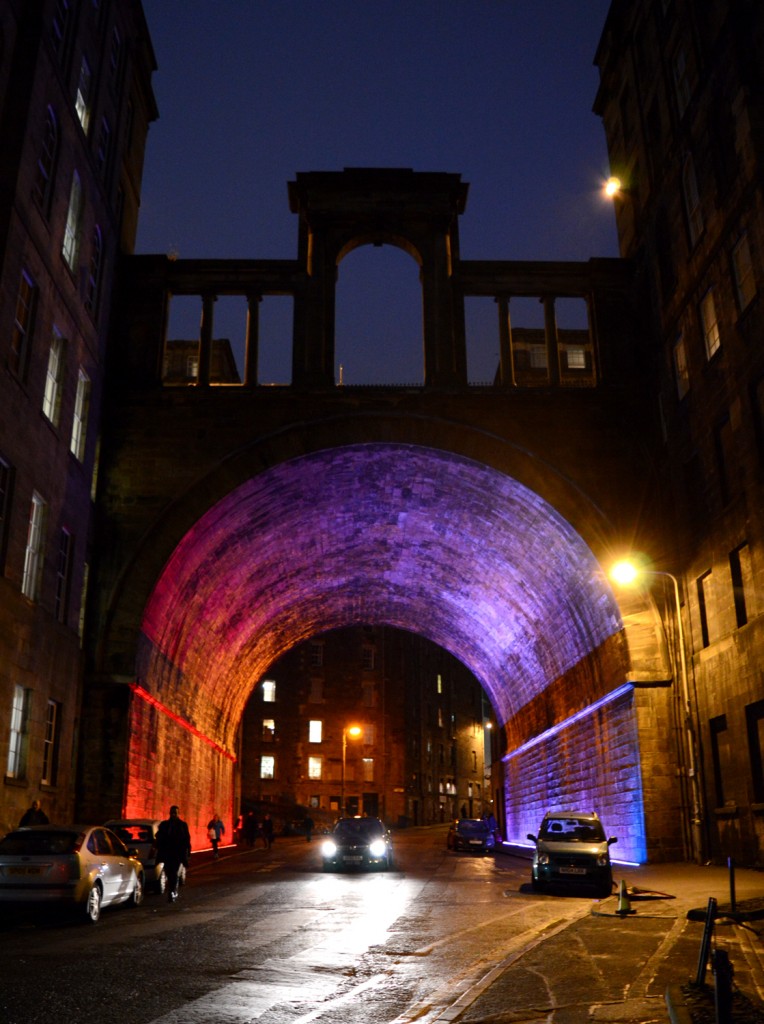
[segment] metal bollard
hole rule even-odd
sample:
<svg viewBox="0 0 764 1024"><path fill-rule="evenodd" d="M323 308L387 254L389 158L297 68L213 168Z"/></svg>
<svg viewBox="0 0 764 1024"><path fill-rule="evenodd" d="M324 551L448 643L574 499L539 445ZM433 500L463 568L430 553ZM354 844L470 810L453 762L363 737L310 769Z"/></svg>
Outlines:
<svg viewBox="0 0 764 1024"><path fill-rule="evenodd" d="M715 1000L716 1024L732 1024L732 979L734 971L726 951L718 948L712 954L711 959L715 982Z"/></svg>
<svg viewBox="0 0 764 1024"><path fill-rule="evenodd" d="M717 902L714 897L709 897L703 934L701 944L695 984L701 986L705 984L705 978L709 956L711 939L715 923Z"/></svg>

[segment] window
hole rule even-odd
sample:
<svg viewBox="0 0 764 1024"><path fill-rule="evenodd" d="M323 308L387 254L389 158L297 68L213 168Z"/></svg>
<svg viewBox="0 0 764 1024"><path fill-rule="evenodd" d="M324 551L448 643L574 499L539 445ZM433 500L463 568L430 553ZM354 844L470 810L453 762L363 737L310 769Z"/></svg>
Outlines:
<svg viewBox="0 0 764 1024"><path fill-rule="evenodd" d="M313 780L322 779L322 757L312 756L308 760L308 777Z"/></svg>
<svg viewBox="0 0 764 1024"><path fill-rule="evenodd" d="M673 352L674 358L674 366L678 399L679 397L680 401L688 392L690 388L689 373L687 365L686 348L683 336L680 334L675 343Z"/></svg>
<svg viewBox="0 0 764 1024"><path fill-rule="evenodd" d="M731 758L729 735L727 728L726 715L721 715L710 720L711 750L713 767L715 800L715 807L720 808L725 807L725 791L724 787L725 777L729 769Z"/></svg>
<svg viewBox="0 0 764 1024"><path fill-rule="evenodd" d="M46 218L50 212L50 207L53 190L53 179L58 148L58 123L53 111L49 106L47 114L42 143L38 154L35 178L32 194L35 201Z"/></svg>
<svg viewBox="0 0 764 1024"><path fill-rule="evenodd" d="M260 759L260 779L273 779L275 776L275 757L268 755L263 755Z"/></svg>
<svg viewBox="0 0 764 1024"><path fill-rule="evenodd" d="M374 782L374 758L362 758L362 781L367 782Z"/></svg>
<svg viewBox="0 0 764 1024"><path fill-rule="evenodd" d="M85 457L90 400L91 383L88 376L81 367L78 372L78 378L70 444L70 450L78 461L83 462Z"/></svg>
<svg viewBox="0 0 764 1024"><path fill-rule="evenodd" d="M33 324L37 293L36 285L29 275L23 270L16 299L15 317L12 329L9 362L10 369L22 379L25 375L29 360Z"/></svg>
<svg viewBox="0 0 764 1024"><path fill-rule="evenodd" d="M323 661L324 647L323 643L311 642L309 646L309 664L311 668L319 668L323 667Z"/></svg>
<svg viewBox="0 0 764 1024"><path fill-rule="evenodd" d="M744 543L730 553L729 557L736 621L738 629L747 624L749 618L748 611L753 599L753 573L751 563L749 545Z"/></svg>
<svg viewBox="0 0 764 1024"><path fill-rule="evenodd" d="M28 728L30 697L31 691L19 685L15 685L12 702L9 743L6 776L13 778L22 778L26 776L28 741Z"/></svg>
<svg viewBox="0 0 764 1024"><path fill-rule="evenodd" d="M720 347L721 342L718 322L715 307L713 290L709 288L701 302L700 313L706 356L710 360Z"/></svg>
<svg viewBox="0 0 764 1024"><path fill-rule="evenodd" d="M709 621L711 590L711 572L710 570L696 580L701 630L702 645L704 648L709 646L710 641L709 626Z"/></svg>
<svg viewBox="0 0 764 1024"><path fill-rule="evenodd" d="M272 680L262 680L262 688L263 702L268 703L276 702L276 682Z"/></svg>
<svg viewBox="0 0 764 1024"><path fill-rule="evenodd" d="M443 691L442 676L439 674L437 674L436 681L436 692L441 695Z"/></svg>
<svg viewBox="0 0 764 1024"><path fill-rule="evenodd" d="M565 355L567 368L571 370L586 370L586 353L583 348L575 346L570 346L565 349Z"/></svg>
<svg viewBox="0 0 764 1024"><path fill-rule="evenodd" d="M375 669L376 659L376 649L372 646L368 645L364 645L362 649L362 669L365 671L372 671Z"/></svg>
<svg viewBox="0 0 764 1024"><path fill-rule="evenodd" d="M39 595L43 564L44 539L47 511L47 506L43 500L38 494L34 492L31 504L22 580L22 593L31 600L36 601Z"/></svg>
<svg viewBox="0 0 764 1024"><path fill-rule="evenodd" d="M308 737L310 743L322 743L322 721L318 720L309 720Z"/></svg>
<svg viewBox="0 0 764 1024"><path fill-rule="evenodd" d="M363 728L363 734L362 741L364 745L373 745L375 742L375 729L374 725L365 725Z"/></svg>
<svg viewBox="0 0 764 1024"><path fill-rule="evenodd" d="M41 779L42 783L49 785L56 785L58 768L61 706L57 701L48 700L43 747L43 755Z"/></svg>
<svg viewBox="0 0 764 1024"><path fill-rule="evenodd" d="M73 537L66 529L62 529L60 535L56 579L55 603L54 608L57 621L66 624L68 618L73 548Z"/></svg>
<svg viewBox="0 0 764 1024"><path fill-rule="evenodd" d="M5 567L13 492L14 474L12 466L0 457L0 575Z"/></svg>
<svg viewBox="0 0 764 1024"><path fill-rule="evenodd" d="M689 236L691 244L695 244L702 233L704 228L704 220L693 160L689 154L684 161L682 176L682 183L684 202Z"/></svg>
<svg viewBox="0 0 764 1024"><path fill-rule="evenodd" d="M265 741L273 741L275 734L275 720L271 719L263 719L262 724L262 739Z"/></svg>
<svg viewBox="0 0 764 1024"><path fill-rule="evenodd" d="M69 21L69 9L70 5L69 0L57 0L53 16L51 27L51 34L54 50L59 61L63 61L67 40Z"/></svg>
<svg viewBox="0 0 764 1024"><path fill-rule="evenodd" d="M764 759L762 755L764 748L764 700L760 700L745 707L749 754L751 769L753 797L755 803L764 804Z"/></svg>
<svg viewBox="0 0 764 1024"><path fill-rule="evenodd" d="M372 707L376 706L376 689L373 680L367 679L362 679L361 684L361 698L363 706L368 707Z"/></svg>
<svg viewBox="0 0 764 1024"><path fill-rule="evenodd" d="M320 678L310 678L310 686L309 703L323 703L323 680Z"/></svg>
<svg viewBox="0 0 764 1024"><path fill-rule="evenodd" d="M97 224L94 229L90 258L88 265L85 300L85 306L93 315L97 310L102 268L103 252L102 236L100 228Z"/></svg>
<svg viewBox="0 0 764 1024"><path fill-rule="evenodd" d="M77 115L84 132L87 133L90 121L91 105L92 75L91 69L87 58L83 55L81 62L78 83L75 100L75 107Z"/></svg>
<svg viewBox="0 0 764 1024"><path fill-rule="evenodd" d="M741 313L746 309L756 294L756 286L750 249L747 235L744 235L733 249L732 260L738 306Z"/></svg>
<svg viewBox="0 0 764 1024"><path fill-rule="evenodd" d="M43 411L45 416L56 426L59 420L65 359L66 342L54 326L49 353L43 402Z"/></svg>
<svg viewBox="0 0 764 1024"><path fill-rule="evenodd" d="M107 178L109 167L109 162L111 147L111 129L108 121L104 116L100 123L96 145L96 165L100 174L103 179Z"/></svg>
<svg viewBox="0 0 764 1024"><path fill-rule="evenodd" d="M82 194L80 178L75 170L72 180L62 250L63 256L71 271L76 271L79 256L82 208Z"/></svg>
<svg viewBox="0 0 764 1024"><path fill-rule="evenodd" d="M85 622L89 576L89 565L86 561L83 566L82 583L80 594L80 603L78 617L78 635L81 639L84 635Z"/></svg>
<svg viewBox="0 0 764 1024"><path fill-rule="evenodd" d="M733 494L739 491L739 474L735 472L736 464L736 452L733 433L729 415L725 415L714 425L714 439L720 499L723 505L727 505Z"/></svg>

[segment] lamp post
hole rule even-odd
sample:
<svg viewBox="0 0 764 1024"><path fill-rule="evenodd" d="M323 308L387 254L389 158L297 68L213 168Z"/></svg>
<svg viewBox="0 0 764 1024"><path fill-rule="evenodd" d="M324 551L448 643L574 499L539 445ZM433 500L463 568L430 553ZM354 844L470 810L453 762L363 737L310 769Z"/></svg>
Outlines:
<svg viewBox="0 0 764 1024"><path fill-rule="evenodd" d="M341 783L340 816L343 816L345 812L345 790L346 768L346 760L347 738L349 736L355 738L361 735L362 729L356 725L343 727L342 736L342 760Z"/></svg>
<svg viewBox="0 0 764 1024"><path fill-rule="evenodd" d="M691 844L694 858L697 863L702 863L703 859L702 823L703 815L703 805L698 768L698 762L686 658L685 641L681 608L679 584L677 577L670 572L638 568L628 561L622 561L611 567L610 578L619 585L630 585L640 576L658 576L667 578L672 582L674 601L674 610L677 627L677 643L679 650L679 665L684 707L687 753L687 773L689 778L692 804L690 826Z"/></svg>

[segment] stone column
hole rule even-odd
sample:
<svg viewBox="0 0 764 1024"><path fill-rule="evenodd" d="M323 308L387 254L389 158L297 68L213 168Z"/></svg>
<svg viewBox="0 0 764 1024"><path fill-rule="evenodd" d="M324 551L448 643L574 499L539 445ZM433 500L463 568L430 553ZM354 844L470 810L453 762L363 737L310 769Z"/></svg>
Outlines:
<svg viewBox="0 0 764 1024"><path fill-rule="evenodd" d="M545 340L547 356L548 376L548 381L551 386L559 386L560 378L558 338L555 311L555 297L544 296L542 300L544 307Z"/></svg>
<svg viewBox="0 0 764 1024"><path fill-rule="evenodd" d="M247 295L248 305L245 350L244 385L249 386L256 386L258 382L259 354L259 303L263 300L260 294Z"/></svg>
<svg viewBox="0 0 764 1024"><path fill-rule="evenodd" d="M499 355L499 370L500 386L507 388L515 386L514 362L512 344L509 298L505 295L498 295L495 300L498 306L499 320L499 340L500 344Z"/></svg>
<svg viewBox="0 0 764 1024"><path fill-rule="evenodd" d="M199 360L197 386L209 386L210 382L211 361L212 355L213 325L214 318L213 313L216 296L208 293L202 296L202 311L200 331Z"/></svg>

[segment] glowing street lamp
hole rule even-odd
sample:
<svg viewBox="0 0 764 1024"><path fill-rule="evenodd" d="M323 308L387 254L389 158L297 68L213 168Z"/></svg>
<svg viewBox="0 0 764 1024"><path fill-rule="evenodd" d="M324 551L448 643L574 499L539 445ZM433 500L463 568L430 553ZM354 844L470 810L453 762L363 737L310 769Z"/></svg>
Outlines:
<svg viewBox="0 0 764 1024"><path fill-rule="evenodd" d="M638 567L628 560L622 560L613 565L609 574L612 581L621 586L629 586L639 582L640 577L664 577L670 580L673 586L674 602L681 683L685 714L685 727L687 740L688 774L690 781L692 799L691 826L691 841L695 860L699 863L703 862L702 821L702 810L703 806L698 769L698 761L689 686L679 584L677 577L668 571L649 570Z"/></svg>
<svg viewBox="0 0 764 1024"><path fill-rule="evenodd" d="M345 790L346 768L346 759L347 737L358 738L362 733L361 727L357 725L343 727L342 736L342 762L341 785L340 816L344 816L345 812Z"/></svg>
<svg viewBox="0 0 764 1024"><path fill-rule="evenodd" d="M620 178L616 176L610 176L603 185L603 190L606 197L613 198L622 194L623 188L622 182Z"/></svg>

